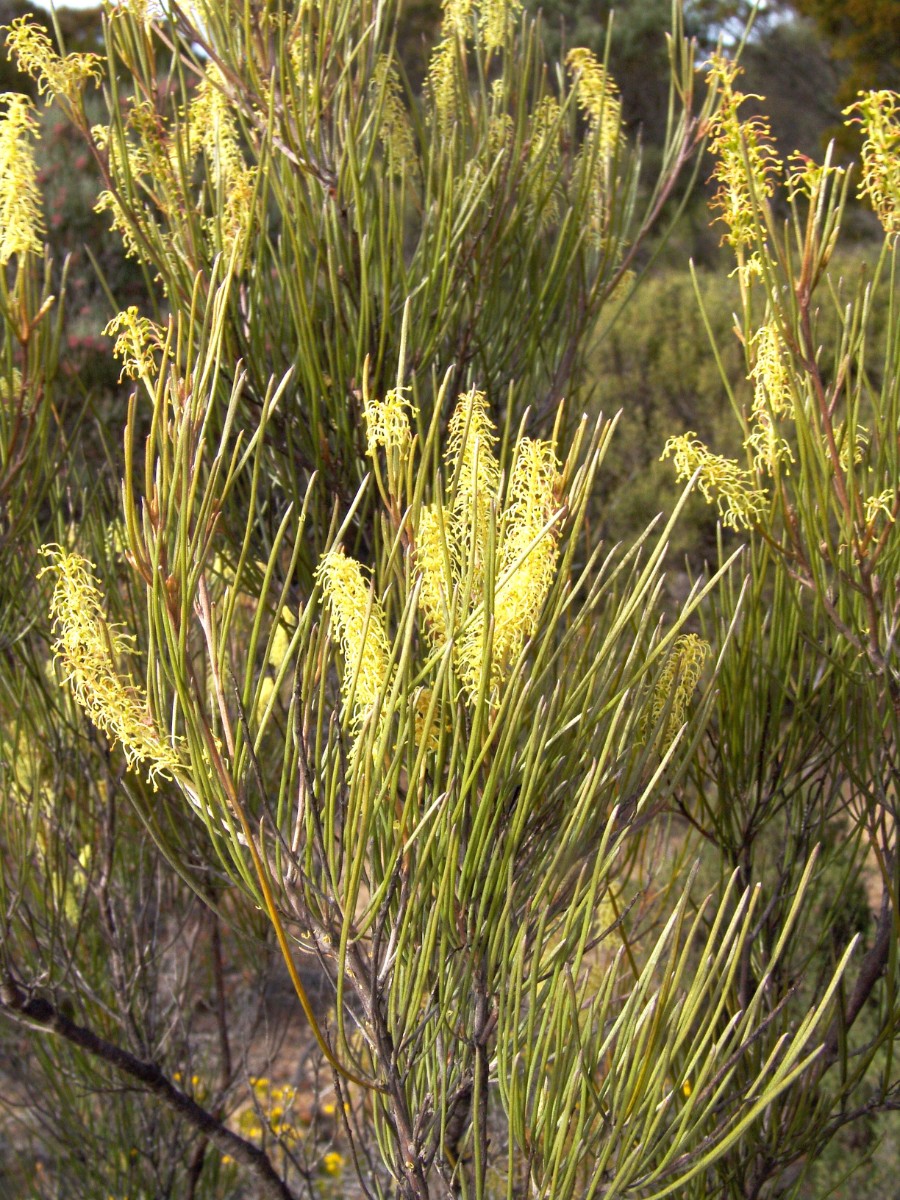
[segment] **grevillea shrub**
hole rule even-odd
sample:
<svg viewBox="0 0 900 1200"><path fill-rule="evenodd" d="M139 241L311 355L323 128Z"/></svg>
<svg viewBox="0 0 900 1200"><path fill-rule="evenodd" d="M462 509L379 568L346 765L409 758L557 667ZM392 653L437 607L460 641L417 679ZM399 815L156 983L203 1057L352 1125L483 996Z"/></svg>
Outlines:
<svg viewBox="0 0 900 1200"><path fill-rule="evenodd" d="M159 9L135 0L107 11L105 55L60 55L33 22L13 22L6 44L81 135L104 180L96 204L146 275L153 307L126 306L103 324L129 396L119 410L63 412L59 402L66 274L44 260L31 102L8 95L0 125L4 334L0 399L3 594L0 1011L11 1050L8 1095L19 1118L4 1165L12 1196L403 1196L690 1197L801 1194L816 1158L843 1125L898 1103L890 1044L896 1030L897 415L899 323L891 306L879 362L865 355L874 292L828 274L851 177L826 163L778 163L761 118L743 122L734 63L698 68L674 21L670 135L660 178L639 185L638 152L623 132L614 66L577 47L552 71L517 2L447 2L421 94L412 94L396 52L392 4L221 3ZM740 462L686 431L657 446L686 484L673 513L615 547L596 538L596 496L616 446L615 420L580 416L576 402L598 317L621 293L682 169L708 136L720 187L714 204L736 256L748 403L733 400ZM853 107L867 134L859 185L886 225L871 283L895 269L897 102L882 92ZM723 527L720 562L675 604L665 585L666 552L692 489L717 508ZM839 334L820 346L815 311L830 302ZM109 119L89 121L84 96L101 85ZM768 204L785 187L792 219L777 226Z"/></svg>

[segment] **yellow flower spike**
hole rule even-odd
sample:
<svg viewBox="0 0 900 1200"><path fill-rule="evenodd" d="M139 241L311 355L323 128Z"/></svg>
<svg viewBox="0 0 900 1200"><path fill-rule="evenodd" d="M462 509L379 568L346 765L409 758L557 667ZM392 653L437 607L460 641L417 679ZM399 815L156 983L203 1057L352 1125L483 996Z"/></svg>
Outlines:
<svg viewBox="0 0 900 1200"><path fill-rule="evenodd" d="M689 702L700 678L705 661L711 651L708 643L695 634L685 634L676 639L670 656L656 685L649 720L650 725L655 724L667 706L671 704L668 720L662 735L663 745L668 747L685 721Z"/></svg>
<svg viewBox="0 0 900 1200"><path fill-rule="evenodd" d="M502 49L509 31L522 9L521 0L481 0L479 15L479 36L485 49L489 53Z"/></svg>
<svg viewBox="0 0 900 1200"><path fill-rule="evenodd" d="M766 493L757 488L750 472L741 469L734 460L712 454L692 430L667 441L660 459L673 458L677 480L688 481L699 469L698 486L706 501L716 503L725 526L750 529L762 515L766 501Z"/></svg>
<svg viewBox="0 0 900 1200"><path fill-rule="evenodd" d="M749 377L755 383L754 409L768 408L775 417L790 417L793 413L793 398L789 368L785 356L785 352L776 323L771 321L756 331L751 340L751 347L756 358Z"/></svg>
<svg viewBox="0 0 900 1200"><path fill-rule="evenodd" d="M89 53L72 53L63 58L57 53L44 27L32 23L30 15L13 20L8 28L6 42L9 52L16 56L19 69L37 82L40 94L64 99L74 106L78 104L83 90L89 81L100 82L102 57Z"/></svg>
<svg viewBox="0 0 900 1200"><path fill-rule="evenodd" d="M712 176L720 185L710 205L728 230L721 239L740 252L755 246L758 206L774 194L775 180L781 171L782 164L776 153L770 127L765 118L757 116L743 122L738 115L739 108L750 97L732 88L739 70L733 62L715 55L711 62L711 76L719 85L721 97L720 109L710 125L710 149L718 160ZM740 268L745 279L760 269L757 254L754 250Z"/></svg>
<svg viewBox="0 0 900 1200"><path fill-rule="evenodd" d="M405 106L397 73L388 57L382 56L377 60L371 86L373 94L382 96L381 124L379 131L379 138L386 152L389 168L392 174L402 176L418 166L412 126Z"/></svg>
<svg viewBox="0 0 900 1200"><path fill-rule="evenodd" d="M575 79L577 100L580 108L587 114L593 125L599 128L600 139L599 150L601 159L609 158L614 152L621 126L621 102L616 84L603 65L588 48L574 48L567 55L566 64Z"/></svg>
<svg viewBox="0 0 900 1200"><path fill-rule="evenodd" d="M12 256L30 252L41 254L44 228L32 139L40 136L33 105L26 96L15 93L3 93L0 97L6 104L6 111L0 122L0 265L5 266Z"/></svg>
<svg viewBox="0 0 900 1200"><path fill-rule="evenodd" d="M437 126L443 132L447 132L460 112L461 98L456 58L457 46L455 37L451 36L443 39L434 49L429 60L428 83L432 99Z"/></svg>
<svg viewBox="0 0 900 1200"><path fill-rule="evenodd" d="M452 572L455 557L452 548L445 546L445 538L452 535L445 525L443 536L437 505L422 506L416 531L415 553L417 570L421 579L419 603L426 618L426 629L435 648L445 643L451 635L448 624L454 584L452 576L448 574L448 567Z"/></svg>
<svg viewBox="0 0 900 1200"><path fill-rule="evenodd" d="M529 163L533 168L533 174L529 182L529 189L533 197L532 208L540 201L542 205L539 216L542 228L559 218L559 196L549 192L559 167L560 153L558 124L560 111L559 104L553 97L545 96L539 101L532 116L531 135L529 141Z"/></svg>
<svg viewBox="0 0 900 1200"><path fill-rule="evenodd" d="M480 580L486 548L487 530L492 504L496 499L500 480L500 469L495 454L496 439L494 426L489 415L484 393L473 388L461 397L448 425L448 440L445 459L456 488L452 516L454 548L459 554L461 569L474 557L477 584Z"/></svg>
<svg viewBox="0 0 900 1200"><path fill-rule="evenodd" d="M789 472L788 464L795 460L788 442L780 436L769 412L764 407L753 411L753 424L743 446L752 452L754 469L774 477L780 469Z"/></svg>
<svg viewBox="0 0 900 1200"><path fill-rule="evenodd" d="M238 127L231 104L224 90L224 77L217 66L209 64L188 110L188 137L192 148L202 148L211 164L211 179L225 201L222 219L223 250L230 256L236 245L240 246L248 231L257 169L246 165L241 151Z"/></svg>
<svg viewBox="0 0 900 1200"><path fill-rule="evenodd" d="M875 518L880 514L887 518L892 524L895 520L893 509L897 494L895 489L887 489L880 494L866 498L864 502L866 524L870 525L874 524Z"/></svg>
<svg viewBox="0 0 900 1200"><path fill-rule="evenodd" d="M52 648L77 701L96 726L121 745L131 766L142 764L147 770L149 780L155 788L159 778L172 776L183 767L177 750L160 735L149 712L146 698L130 678L119 673L115 660L117 655L132 651L130 639L108 623L103 610L102 596L92 572L92 564L81 556L51 545L40 550L52 563L40 573L55 572L56 580L50 608L56 638Z"/></svg>
<svg viewBox="0 0 900 1200"><path fill-rule="evenodd" d="M342 693L345 706L351 708L351 730L357 735L365 719L377 702L388 681L390 654L383 609L363 577L361 565L338 548L325 555L316 569L316 577L330 606L345 660Z"/></svg>
<svg viewBox="0 0 900 1200"><path fill-rule="evenodd" d="M498 583L495 598L492 685L495 690L504 680L524 644L534 634L542 607L554 578L558 555L559 525L547 527L554 514L554 492L558 478L559 465L552 443L525 438L519 444L510 482L504 517Z"/></svg>
<svg viewBox="0 0 900 1200"><path fill-rule="evenodd" d="M442 27L445 34L454 33L464 38L470 32L470 21L474 6L474 0L442 0L442 6L444 14Z"/></svg>
<svg viewBox="0 0 900 1200"><path fill-rule="evenodd" d="M890 236L900 233L900 93L883 90L858 93L862 97L843 111L848 118L846 124L860 123L865 137L862 152L862 172L858 193L861 199L868 198L886 233Z"/></svg>

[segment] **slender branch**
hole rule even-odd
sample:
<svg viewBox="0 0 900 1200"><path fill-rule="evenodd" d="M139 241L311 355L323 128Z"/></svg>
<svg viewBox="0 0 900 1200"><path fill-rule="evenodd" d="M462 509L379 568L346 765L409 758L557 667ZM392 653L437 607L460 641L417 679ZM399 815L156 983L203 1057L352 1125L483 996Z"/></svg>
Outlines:
<svg viewBox="0 0 900 1200"><path fill-rule="evenodd" d="M264 1151L230 1130L218 1119L173 1085L157 1064L140 1059L65 1016L58 1007L45 998L30 996L8 973L0 984L0 1012L4 1012L12 1019L56 1035L106 1062L124 1074L140 1082L146 1090L158 1097L221 1151L248 1169L259 1183L264 1195L280 1200L297 1200L296 1195L279 1176Z"/></svg>

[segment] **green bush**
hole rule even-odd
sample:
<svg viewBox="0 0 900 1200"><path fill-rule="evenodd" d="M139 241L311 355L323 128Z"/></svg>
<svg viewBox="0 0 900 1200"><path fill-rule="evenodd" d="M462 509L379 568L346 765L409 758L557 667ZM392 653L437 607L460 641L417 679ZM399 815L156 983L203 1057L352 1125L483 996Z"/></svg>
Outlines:
<svg viewBox="0 0 900 1200"><path fill-rule="evenodd" d="M79 376L84 406L71 404L65 367L67 275L45 257L31 107L9 96L0 125L3 213L0 586L3 590L0 1004L9 1059L4 1183L13 1196L368 1196L733 1197L799 1193L841 1128L895 1108L899 1091L890 1051L898 1022L896 930L898 413L896 98L864 99L864 184L887 237L847 285L830 271L849 181L829 164L798 166L788 185L789 224L777 225L770 203L785 185L761 121L744 122L731 63L698 74L676 12L670 56L671 121L660 174L641 187L638 150L624 138L614 70L578 48L554 72L516 2L447 0L420 96L405 83L391 4L219 3L157 11L134 0L105 14L105 55L60 55L33 24L13 24L7 45L78 131L104 182L96 203L149 283L147 309L127 305L105 328L131 395ZM689 161L710 136L735 275L698 280L652 280L618 313L640 252ZM677 545L717 558L672 600L664 568ZM658 522L663 467L647 463L670 456L687 486ZM702 339L728 337L735 320L740 352L719 350L717 386ZM619 421L575 415L598 373L592 404L624 411ZM724 530L685 523L701 501L714 504ZM87 116L86 92L102 83L106 124ZM635 349L634 313L653 315L645 349Z"/></svg>

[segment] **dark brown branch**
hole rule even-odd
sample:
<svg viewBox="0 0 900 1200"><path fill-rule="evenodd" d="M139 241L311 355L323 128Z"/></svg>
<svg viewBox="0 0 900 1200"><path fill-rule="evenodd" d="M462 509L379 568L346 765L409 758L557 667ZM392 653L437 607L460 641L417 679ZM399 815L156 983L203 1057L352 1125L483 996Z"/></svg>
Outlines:
<svg viewBox="0 0 900 1200"><path fill-rule="evenodd" d="M5 1012L13 1019L57 1035L108 1063L122 1073L140 1082L146 1090L161 1099L222 1152L247 1169L259 1183L263 1194L278 1200L297 1200L295 1195L276 1172L267 1155L257 1147L231 1131L189 1096L175 1087L156 1064L141 1060L66 1017L55 1005L45 998L31 996L8 974L0 984L0 1012Z"/></svg>
<svg viewBox="0 0 900 1200"><path fill-rule="evenodd" d="M891 951L894 914L892 908L889 889L885 886L882 898L880 914L874 942L864 957L846 1011L835 1018L827 1037L822 1062L823 1067L831 1066L838 1059L842 1030L846 1032L856 1020L885 968Z"/></svg>

